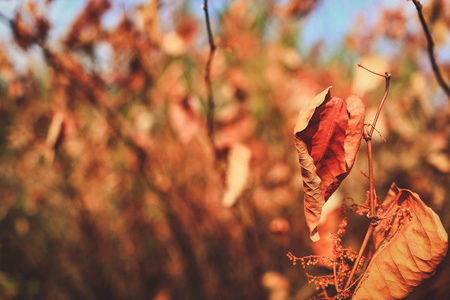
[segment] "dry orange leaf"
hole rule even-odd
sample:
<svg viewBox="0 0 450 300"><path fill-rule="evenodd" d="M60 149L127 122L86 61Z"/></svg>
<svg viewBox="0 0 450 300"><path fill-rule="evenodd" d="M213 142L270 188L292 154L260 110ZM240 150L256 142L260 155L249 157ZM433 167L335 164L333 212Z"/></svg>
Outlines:
<svg viewBox="0 0 450 300"><path fill-rule="evenodd" d="M388 215L392 214L392 218L386 218L378 225L374 234L374 243L377 250L354 292L353 300L364 299L403 299L419 285L421 281L432 276L438 265L445 257L448 246L448 236L437 214L422 201L417 194L405 189L400 189L393 183L383 205L384 211L389 207L393 207Z"/></svg>
<svg viewBox="0 0 450 300"><path fill-rule="evenodd" d="M363 131L365 107L361 100L355 95L345 98L330 97L330 87L315 97L308 108L300 112L294 131L295 137L295 144L298 151L299 159L302 169L302 176L305 194L304 204L306 221L310 231L310 236L313 241L318 241L320 237L317 230L317 225L319 221L324 203L339 186L351 170L359 147Z"/></svg>

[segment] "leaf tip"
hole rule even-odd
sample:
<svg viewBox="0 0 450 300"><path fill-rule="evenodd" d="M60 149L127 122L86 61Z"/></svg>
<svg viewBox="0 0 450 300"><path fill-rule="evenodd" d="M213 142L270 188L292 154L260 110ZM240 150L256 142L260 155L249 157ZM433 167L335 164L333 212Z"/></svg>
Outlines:
<svg viewBox="0 0 450 300"><path fill-rule="evenodd" d="M303 130L306 128L310 119L314 113L317 107L321 105L324 102L330 99L331 98L331 94L330 89L331 91L332 86L329 86L329 87L322 91L322 92L315 96L310 105L309 108L304 110L300 111L296 124L294 128L294 135Z"/></svg>
<svg viewBox="0 0 450 300"><path fill-rule="evenodd" d="M317 106L318 106L323 102L328 99L331 98L331 91L332 86L330 86L317 95L316 96L313 101L316 105Z"/></svg>

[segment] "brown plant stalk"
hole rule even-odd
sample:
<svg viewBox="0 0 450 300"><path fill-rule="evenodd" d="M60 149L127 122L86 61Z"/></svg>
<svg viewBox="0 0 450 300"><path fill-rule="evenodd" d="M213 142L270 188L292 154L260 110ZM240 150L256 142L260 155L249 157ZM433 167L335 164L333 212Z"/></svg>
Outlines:
<svg viewBox="0 0 450 300"><path fill-rule="evenodd" d="M361 63L357 65L375 75L385 78L386 85L385 86L385 92L381 101L379 105L375 116L373 121L371 125L369 125L370 129L368 131L364 130L364 139L366 140L368 152L369 170L369 181L370 205L370 209L369 214L372 219L376 216L375 207L375 190L373 180L373 168L372 145L372 138L375 127L383 106L388 94L389 90L389 86L391 75L386 72L384 75L375 72L370 70L364 67Z"/></svg>
<svg viewBox="0 0 450 300"><path fill-rule="evenodd" d="M389 90L389 86L391 75L386 72L384 75L375 72L370 70L365 67L360 63L358 66L378 76L384 77L386 82L385 88L385 92L381 101L379 105L375 116L373 121L371 125L366 125L363 135L367 145L368 154L369 174L369 199L370 203L369 210L369 217L371 220L371 222L365 237L361 246L359 252L345 286L344 290L348 289L351 285L354 275L371 236L375 227L378 223L378 219L376 215L376 205L375 201L376 197L376 193L374 185L373 172L372 138L374 130L382 108L385 101L387 97ZM371 128L367 130L367 128Z"/></svg>
<svg viewBox="0 0 450 300"><path fill-rule="evenodd" d="M215 104L212 89L212 85L210 76L211 74L211 66L215 51L216 47L214 40L210 23L208 8L208 0L204 0L204 3L202 7L205 13L205 19L210 49L208 56L206 65L205 70L205 81L207 88L207 126L208 136L213 147L215 150L214 133L214 120Z"/></svg>
<svg viewBox="0 0 450 300"><path fill-rule="evenodd" d="M422 12L423 7L419 0L412 0L417 10L419 18L425 34L427 40L428 46L428 54L432 67L433 71L438 82L441 87L446 94L450 101L450 86L445 82L438 66L436 60L434 52L434 42L430 32L429 28L425 19Z"/></svg>

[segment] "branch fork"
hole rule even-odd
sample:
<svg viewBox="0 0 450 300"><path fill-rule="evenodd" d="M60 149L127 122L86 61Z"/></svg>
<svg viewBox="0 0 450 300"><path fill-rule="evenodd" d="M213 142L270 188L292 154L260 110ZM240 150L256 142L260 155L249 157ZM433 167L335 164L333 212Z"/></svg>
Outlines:
<svg viewBox="0 0 450 300"><path fill-rule="evenodd" d="M350 288L357 268L371 236L375 227L379 224L380 218L377 216L375 199L376 201L376 193L374 185L373 172L372 138L374 130L382 108L385 101L387 97L389 90L389 85L391 77L391 74L385 72L384 75L373 71L363 66L360 62L358 66L371 73L378 76L384 77L386 82L384 95L378 107L376 114L372 123L365 126L363 133L363 137L367 144L368 155L369 171L369 212L370 224L367 232L362 244L359 252L345 286L344 291Z"/></svg>

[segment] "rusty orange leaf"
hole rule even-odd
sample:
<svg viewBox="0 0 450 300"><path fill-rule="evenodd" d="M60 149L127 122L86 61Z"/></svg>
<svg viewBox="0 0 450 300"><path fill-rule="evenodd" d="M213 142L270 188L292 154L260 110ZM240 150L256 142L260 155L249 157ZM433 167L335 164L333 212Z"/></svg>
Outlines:
<svg viewBox="0 0 450 300"><path fill-rule="evenodd" d="M354 293L353 300L364 299L403 299L419 285L423 280L432 276L438 265L445 257L448 246L448 236L437 214L422 201L417 194L405 189L400 189L393 183L383 205L384 212L390 209L386 216L392 216L385 219L378 225L374 234L374 243L376 251Z"/></svg>
<svg viewBox="0 0 450 300"><path fill-rule="evenodd" d="M320 219L322 208L325 202L339 186L351 170L359 147L362 135L365 107L361 100L355 95L345 98L330 97L330 87L315 97L308 108L300 112L294 131L296 147L298 151L299 161L302 167L302 176L305 194L304 204L305 208L305 216L310 232L311 239L316 242L320 238L317 229L317 225Z"/></svg>

